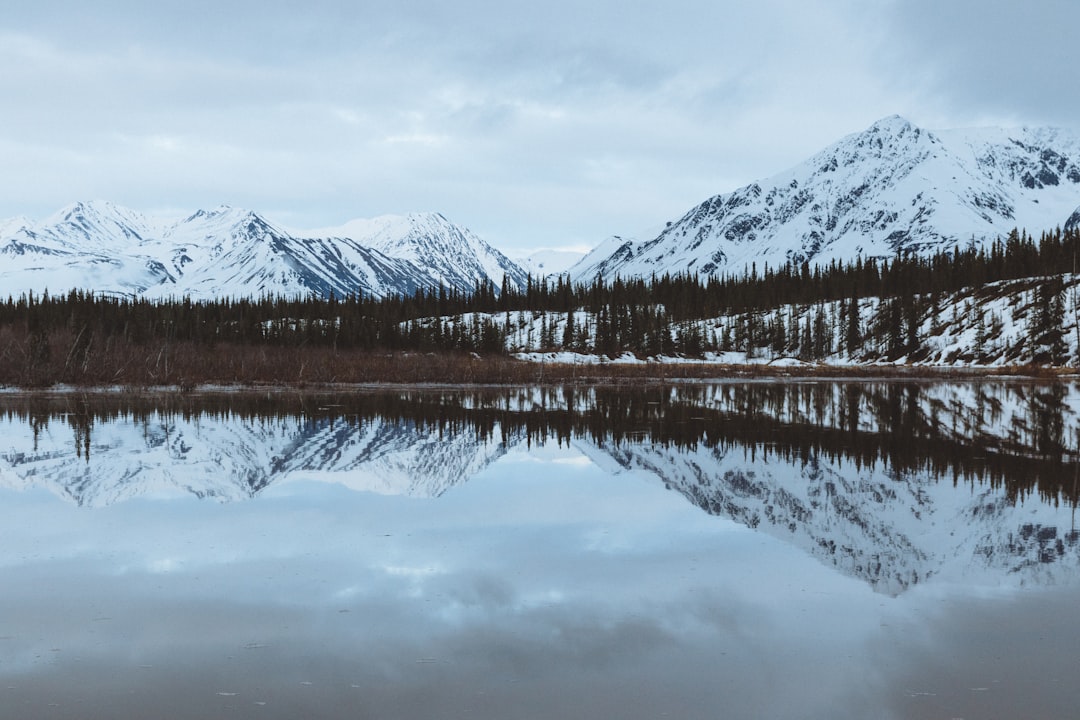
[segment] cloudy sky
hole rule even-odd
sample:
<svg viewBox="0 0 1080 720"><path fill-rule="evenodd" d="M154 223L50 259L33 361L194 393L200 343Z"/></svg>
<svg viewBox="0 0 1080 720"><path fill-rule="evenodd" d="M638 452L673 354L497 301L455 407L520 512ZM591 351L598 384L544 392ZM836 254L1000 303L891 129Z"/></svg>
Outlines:
<svg viewBox="0 0 1080 720"><path fill-rule="evenodd" d="M405 0L237 0L164 2L45 0L6 6L0 24L0 218L22 215L39 220L76 200L105 199L149 213L182 213L223 203L253 209L292 227L323 227L387 213L436 210L511 253L543 247L592 246L611 234L638 234L676 218L699 201L785 169L839 138L895 112L928 129L980 125L1077 125L1080 117L1080 47L1074 42L1080 7L1074 0L756 0L752 2L606 0L529 2Z"/></svg>

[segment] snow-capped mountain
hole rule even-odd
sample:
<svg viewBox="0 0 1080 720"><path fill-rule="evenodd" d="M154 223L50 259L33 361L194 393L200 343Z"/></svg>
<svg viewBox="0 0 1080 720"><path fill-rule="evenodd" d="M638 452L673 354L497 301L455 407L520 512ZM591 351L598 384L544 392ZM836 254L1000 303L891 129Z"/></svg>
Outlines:
<svg viewBox="0 0 1080 720"><path fill-rule="evenodd" d="M895 115L843 139L790 170L702 202L650 240L639 242L615 238L600 245L570 271L575 280L690 272L706 275L739 272L755 263L759 270L788 263L846 261L857 257L892 257L899 252L929 253L1003 237L1015 227L1035 233L1063 226L1080 203L1080 137L1058 129L1041 128L926 131Z"/></svg>
<svg viewBox="0 0 1080 720"><path fill-rule="evenodd" d="M152 219L108 202L76 203L38 224L19 218L0 223L0 286L10 295L47 290L55 295L73 289L155 298L189 296L196 299L273 295L297 296L359 293L374 297L412 293L417 289L445 284L469 293L477 281L487 279L499 287L505 274L512 285L524 280L523 271L470 232L456 227L441 216L412 216L405 222L384 226L378 234L327 237L289 231L250 211L223 206L211 211L200 210L178 221Z"/></svg>
<svg viewBox="0 0 1080 720"><path fill-rule="evenodd" d="M339 297L356 292L377 296L412 292L419 288L438 284L437 279L425 269L347 239L298 238L251 211L222 207L212 211L199 211L167 228L157 249L160 255L168 254L169 268L175 280L154 286L142 294L149 297L188 296L200 298L270 294L328 296L332 292Z"/></svg>
<svg viewBox="0 0 1080 720"><path fill-rule="evenodd" d="M426 270L429 274L448 287L472 289L478 280L490 280L498 290L505 278L511 287L525 287L527 272L496 249L486 243L469 230L455 225L438 213L411 213L403 216L385 215L370 219L359 219L351 221L342 226L298 233L304 237L315 238L351 238L390 257L406 260Z"/></svg>
<svg viewBox="0 0 1080 720"><path fill-rule="evenodd" d="M21 217L0 223L0 287L9 296L31 291L40 295L45 289L55 294L74 289L84 289L110 293L138 294L153 286L176 281L165 264L144 244L160 232L144 216L106 202L75 203L37 224Z"/></svg>

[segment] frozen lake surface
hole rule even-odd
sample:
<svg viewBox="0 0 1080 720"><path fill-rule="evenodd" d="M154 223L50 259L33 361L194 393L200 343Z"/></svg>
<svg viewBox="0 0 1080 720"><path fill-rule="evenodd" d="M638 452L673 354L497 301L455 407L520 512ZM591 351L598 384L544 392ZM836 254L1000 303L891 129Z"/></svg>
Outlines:
<svg viewBox="0 0 1080 720"><path fill-rule="evenodd" d="M182 395L0 395L0 716L27 718L953 718L1065 718L1080 705L1074 675L1080 656L1080 541L1076 521L1080 389L1071 384L894 382L730 382L645 389L592 388Z"/></svg>

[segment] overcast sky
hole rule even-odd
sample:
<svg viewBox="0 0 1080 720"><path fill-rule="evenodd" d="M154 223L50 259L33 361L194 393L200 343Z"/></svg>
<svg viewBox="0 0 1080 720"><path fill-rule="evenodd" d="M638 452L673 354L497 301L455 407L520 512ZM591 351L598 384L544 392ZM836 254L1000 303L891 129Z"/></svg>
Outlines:
<svg viewBox="0 0 1080 720"><path fill-rule="evenodd" d="M253 209L292 227L323 227L387 213L436 210L512 254L541 247L592 246L612 234L634 235L678 217L701 200L784 170L837 139L894 112L930 129L983 125L1077 125L1080 114L1080 4L1072 0L755 0L746 2L601 0L495 1L193 0L148 3L124 0L10 2L0 17L0 216L41 219L75 200L105 199L149 213L181 213L224 204Z"/></svg>

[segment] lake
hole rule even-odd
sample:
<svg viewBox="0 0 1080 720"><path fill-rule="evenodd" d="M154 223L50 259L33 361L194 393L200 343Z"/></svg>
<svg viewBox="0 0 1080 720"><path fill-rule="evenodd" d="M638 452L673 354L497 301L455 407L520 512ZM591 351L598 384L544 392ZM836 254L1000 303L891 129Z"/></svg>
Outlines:
<svg viewBox="0 0 1080 720"><path fill-rule="evenodd" d="M657 386L311 392L79 393L0 394L0 716L15 718L1067 718L1078 712L1080 536L1076 526L1080 432L1080 386L1006 379L963 382L769 381Z"/></svg>

